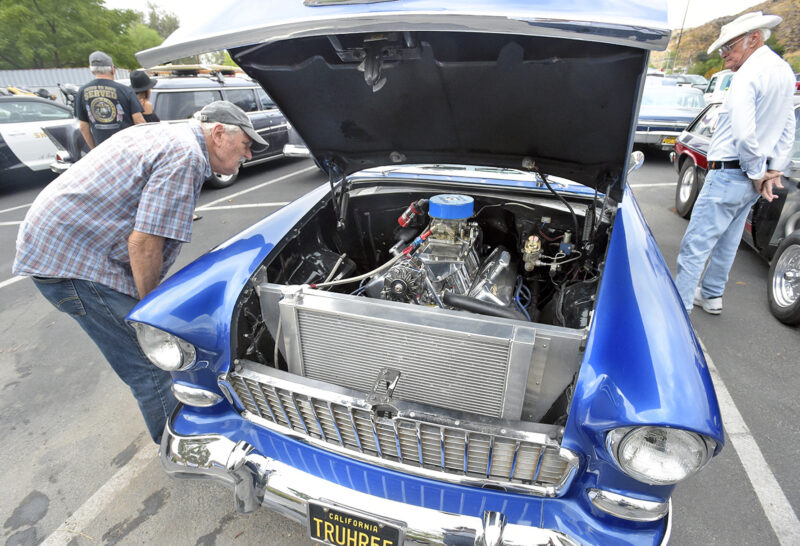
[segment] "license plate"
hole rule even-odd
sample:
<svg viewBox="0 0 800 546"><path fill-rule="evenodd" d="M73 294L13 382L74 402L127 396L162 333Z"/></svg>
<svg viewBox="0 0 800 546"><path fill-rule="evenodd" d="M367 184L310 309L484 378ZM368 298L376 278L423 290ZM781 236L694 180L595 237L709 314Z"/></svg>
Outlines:
<svg viewBox="0 0 800 546"><path fill-rule="evenodd" d="M396 522L391 522L371 515L332 505L309 502L308 507L310 537L325 544L336 546L401 546L404 532L404 526Z"/></svg>
<svg viewBox="0 0 800 546"><path fill-rule="evenodd" d="M672 136L668 137L664 137L662 140L662 144L666 145L670 144L674 144L676 140L676 137Z"/></svg>

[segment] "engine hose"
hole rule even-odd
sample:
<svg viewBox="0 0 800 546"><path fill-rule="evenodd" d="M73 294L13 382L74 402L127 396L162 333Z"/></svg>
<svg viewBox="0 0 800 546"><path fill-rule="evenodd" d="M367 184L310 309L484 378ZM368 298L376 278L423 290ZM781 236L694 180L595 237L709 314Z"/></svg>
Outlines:
<svg viewBox="0 0 800 546"><path fill-rule="evenodd" d="M472 297L445 292L442 298L443 302L447 305L476 313L510 319L519 320L528 320L523 314L510 308L483 301Z"/></svg>

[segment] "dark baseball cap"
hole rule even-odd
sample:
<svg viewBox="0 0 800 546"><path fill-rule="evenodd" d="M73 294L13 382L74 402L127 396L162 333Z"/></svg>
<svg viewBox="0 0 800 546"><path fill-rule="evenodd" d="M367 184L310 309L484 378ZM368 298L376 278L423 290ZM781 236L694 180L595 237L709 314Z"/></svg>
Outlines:
<svg viewBox="0 0 800 546"><path fill-rule="evenodd" d="M245 112L240 108L234 104L228 101L221 100L215 101L205 106L199 113L198 119L202 122L216 122L238 126L250 137L253 142L253 148L258 149L263 149L268 147L268 143L255 131L251 121Z"/></svg>
<svg viewBox="0 0 800 546"><path fill-rule="evenodd" d="M89 62L90 66L114 66L112 58L107 54L101 51L95 51L89 55Z"/></svg>

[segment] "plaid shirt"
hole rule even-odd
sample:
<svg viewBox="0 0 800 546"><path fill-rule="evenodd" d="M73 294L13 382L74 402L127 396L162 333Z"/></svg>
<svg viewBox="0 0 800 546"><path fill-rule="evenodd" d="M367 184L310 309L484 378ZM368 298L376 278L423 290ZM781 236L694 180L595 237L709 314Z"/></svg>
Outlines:
<svg viewBox="0 0 800 546"><path fill-rule="evenodd" d="M211 173L205 139L199 124L191 123L142 125L132 127L113 135L45 188L36 198L19 230L13 272L18 275L84 279L99 283L138 299L138 294L132 274L127 240L133 230L164 237L162 278L176 259L182 242L190 242L193 213L203 182Z"/></svg>

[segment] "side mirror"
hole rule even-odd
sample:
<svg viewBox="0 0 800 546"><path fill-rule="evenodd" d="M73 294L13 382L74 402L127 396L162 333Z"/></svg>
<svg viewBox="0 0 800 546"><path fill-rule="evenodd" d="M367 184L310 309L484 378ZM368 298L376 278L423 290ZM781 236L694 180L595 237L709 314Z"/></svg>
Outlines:
<svg viewBox="0 0 800 546"><path fill-rule="evenodd" d="M644 153L637 150L632 153L629 159L627 169L627 173L628 175L638 169L643 165L644 159Z"/></svg>

